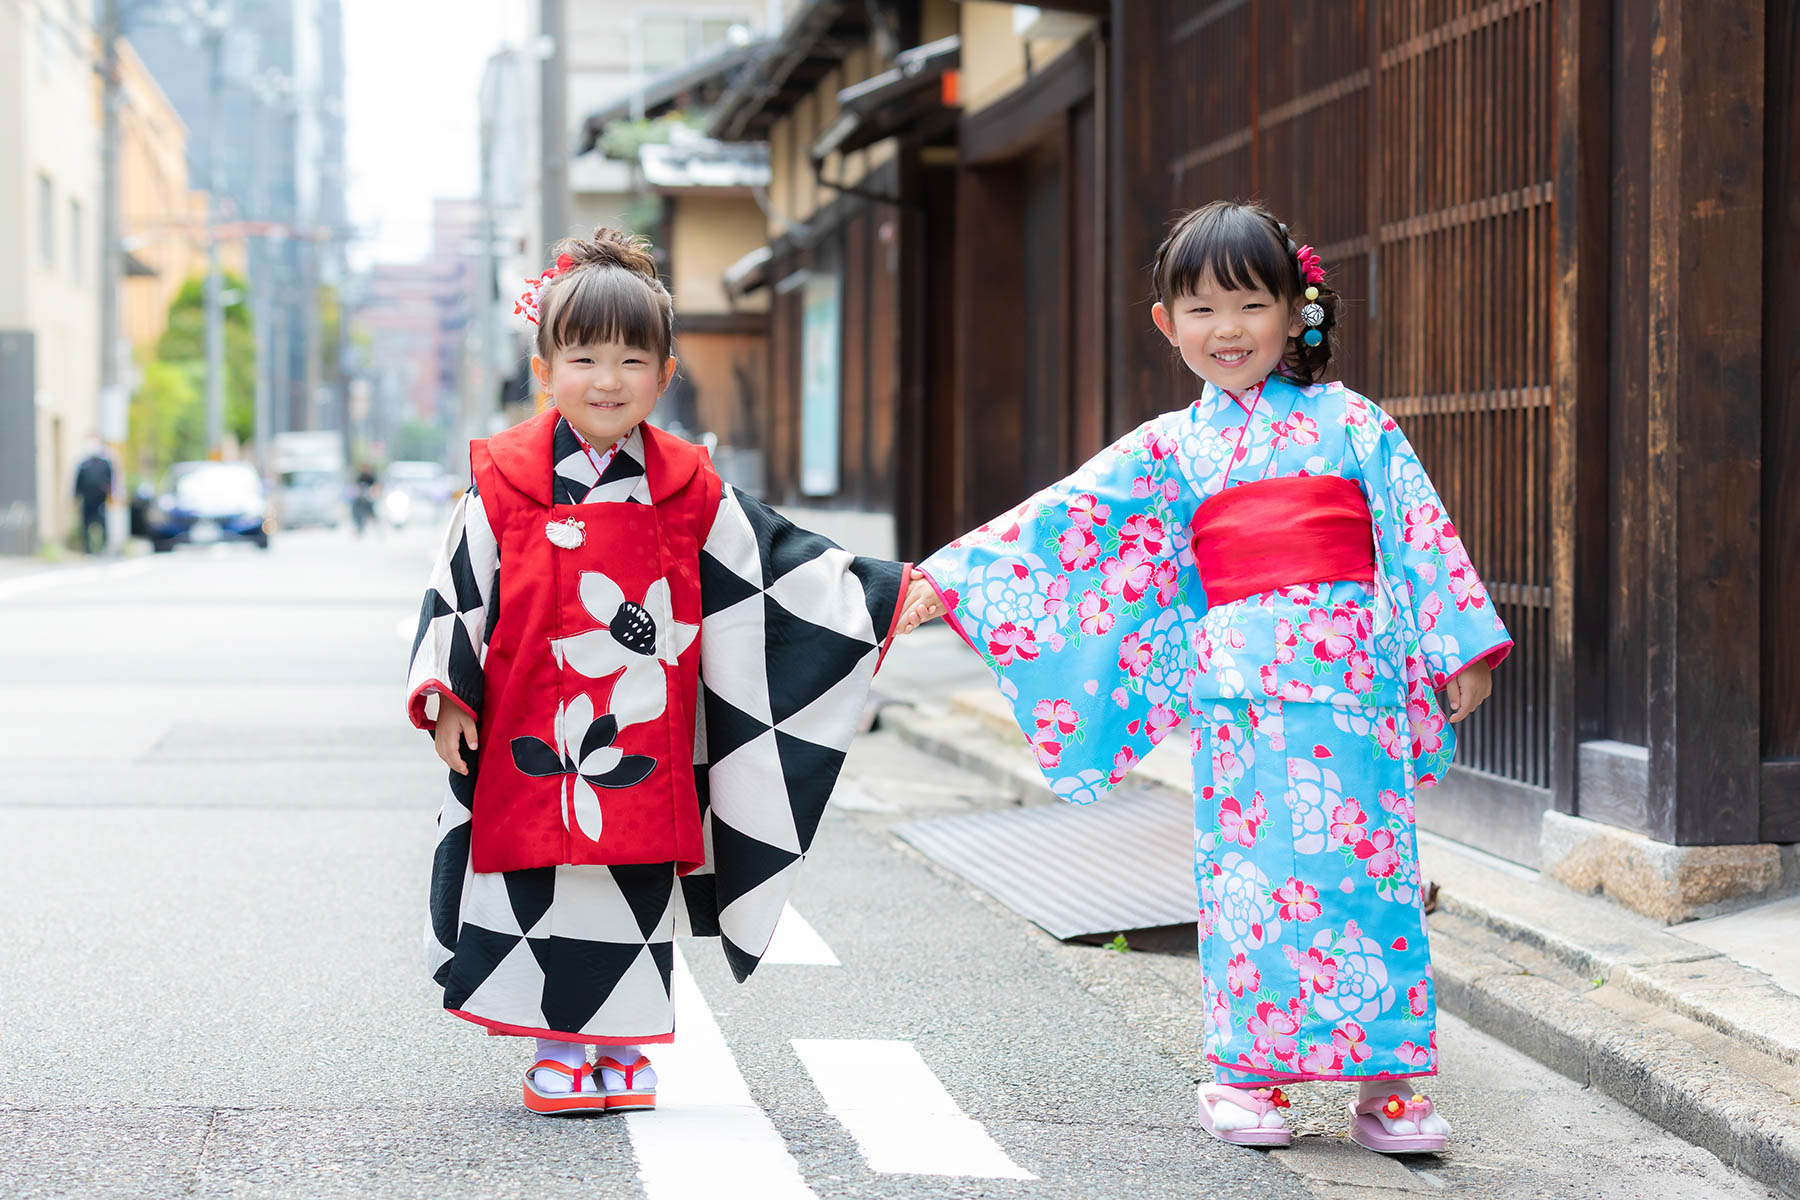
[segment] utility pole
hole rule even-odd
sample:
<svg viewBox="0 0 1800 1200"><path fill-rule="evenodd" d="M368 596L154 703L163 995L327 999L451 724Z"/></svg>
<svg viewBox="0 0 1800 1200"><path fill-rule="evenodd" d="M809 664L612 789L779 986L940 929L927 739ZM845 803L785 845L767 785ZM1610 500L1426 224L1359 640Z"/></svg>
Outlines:
<svg viewBox="0 0 1800 1200"><path fill-rule="evenodd" d="M208 270L206 287L205 338L207 369L206 406L207 455L211 458L222 456L224 415L224 339L222 301L223 286L218 229L221 213L220 204L224 186L221 95L223 70L222 53L225 25L224 0L218 0L205 14L205 33L210 72L208 123L208 219L207 236Z"/></svg>
<svg viewBox="0 0 1800 1200"><path fill-rule="evenodd" d="M115 447L126 439L126 407L119 358L120 332L120 295L123 267L119 163L121 86L118 47L121 31L120 0L103 0L101 15L103 118L101 156L100 321L100 380L95 427L102 440Z"/></svg>
<svg viewBox="0 0 1800 1200"><path fill-rule="evenodd" d="M544 241L552 243L569 233L569 191L568 162L570 143L567 116L566 87L567 80L566 17L563 0L540 0L540 144L541 180L540 213Z"/></svg>

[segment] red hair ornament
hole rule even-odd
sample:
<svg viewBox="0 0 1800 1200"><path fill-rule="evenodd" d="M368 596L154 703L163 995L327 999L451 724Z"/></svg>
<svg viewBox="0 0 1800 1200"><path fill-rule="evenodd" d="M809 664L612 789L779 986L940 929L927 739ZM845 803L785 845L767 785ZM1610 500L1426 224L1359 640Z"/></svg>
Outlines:
<svg viewBox="0 0 1800 1200"><path fill-rule="evenodd" d="M571 255L565 253L559 255L554 265L546 269L540 276L525 280L528 286L515 303L514 315L521 315L534 326L540 323L540 302L544 288L552 279L573 269L576 264Z"/></svg>

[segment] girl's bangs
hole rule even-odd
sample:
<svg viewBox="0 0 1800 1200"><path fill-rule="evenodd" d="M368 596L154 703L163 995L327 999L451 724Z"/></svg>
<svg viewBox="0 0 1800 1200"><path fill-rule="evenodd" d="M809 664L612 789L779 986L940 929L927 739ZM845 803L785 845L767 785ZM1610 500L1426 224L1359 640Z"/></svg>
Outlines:
<svg viewBox="0 0 1800 1200"><path fill-rule="evenodd" d="M1164 293L1170 299L1196 291L1201 281L1210 276L1226 291L1263 289L1284 300L1298 294L1297 266L1262 218L1235 206L1223 207L1199 214L1170 247L1165 269Z"/></svg>
<svg viewBox="0 0 1800 1200"><path fill-rule="evenodd" d="M614 343L654 352L660 360L670 352L664 310L657 297L641 278L623 269L583 269L575 272L554 298L556 307L548 329L552 349Z"/></svg>

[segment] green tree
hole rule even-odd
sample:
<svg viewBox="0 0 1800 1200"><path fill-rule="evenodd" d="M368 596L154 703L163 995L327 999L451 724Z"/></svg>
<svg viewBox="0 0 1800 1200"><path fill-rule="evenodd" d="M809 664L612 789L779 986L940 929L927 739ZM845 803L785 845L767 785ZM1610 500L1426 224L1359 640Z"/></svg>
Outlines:
<svg viewBox="0 0 1800 1200"><path fill-rule="evenodd" d="M256 346L246 286L242 278L227 271L222 277L228 299L237 298L224 308L224 371L225 429L242 442L248 442L254 436L256 365ZM205 314L205 276L197 275L186 280L171 305L168 324L157 345L156 359L165 363L182 365L197 381L204 405L206 369Z"/></svg>
<svg viewBox="0 0 1800 1200"><path fill-rule="evenodd" d="M139 480L154 484L171 463L201 457L205 452L205 409L201 386L197 384L189 364L150 359L142 364L142 381L129 403L127 455L127 484L134 487Z"/></svg>
<svg viewBox="0 0 1800 1200"><path fill-rule="evenodd" d="M395 432L390 456L396 460L414 460L437 461L445 454L446 438L445 431L434 425L414 419L409 419Z"/></svg>

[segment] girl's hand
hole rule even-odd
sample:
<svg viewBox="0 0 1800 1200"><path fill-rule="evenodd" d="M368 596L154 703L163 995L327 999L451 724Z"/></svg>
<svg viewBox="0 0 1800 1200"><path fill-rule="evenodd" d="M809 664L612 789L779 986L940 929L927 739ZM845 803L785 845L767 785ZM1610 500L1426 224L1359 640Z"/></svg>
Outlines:
<svg viewBox="0 0 1800 1200"><path fill-rule="evenodd" d="M1451 710L1448 720L1452 724L1460 723L1476 710L1490 695L1492 690L1491 670L1485 658L1476 661L1448 680L1444 688Z"/></svg>
<svg viewBox="0 0 1800 1200"><path fill-rule="evenodd" d="M923 572L913 567L910 581L903 605L899 626L900 633L910 633L919 626L942 614L942 605L935 590Z"/></svg>
<svg viewBox="0 0 1800 1200"><path fill-rule="evenodd" d="M476 721L466 711L446 697L439 695L440 712L434 733L435 750L439 757L457 774L468 775L469 769L462 755L462 747L465 742L470 751L478 749L478 733Z"/></svg>

